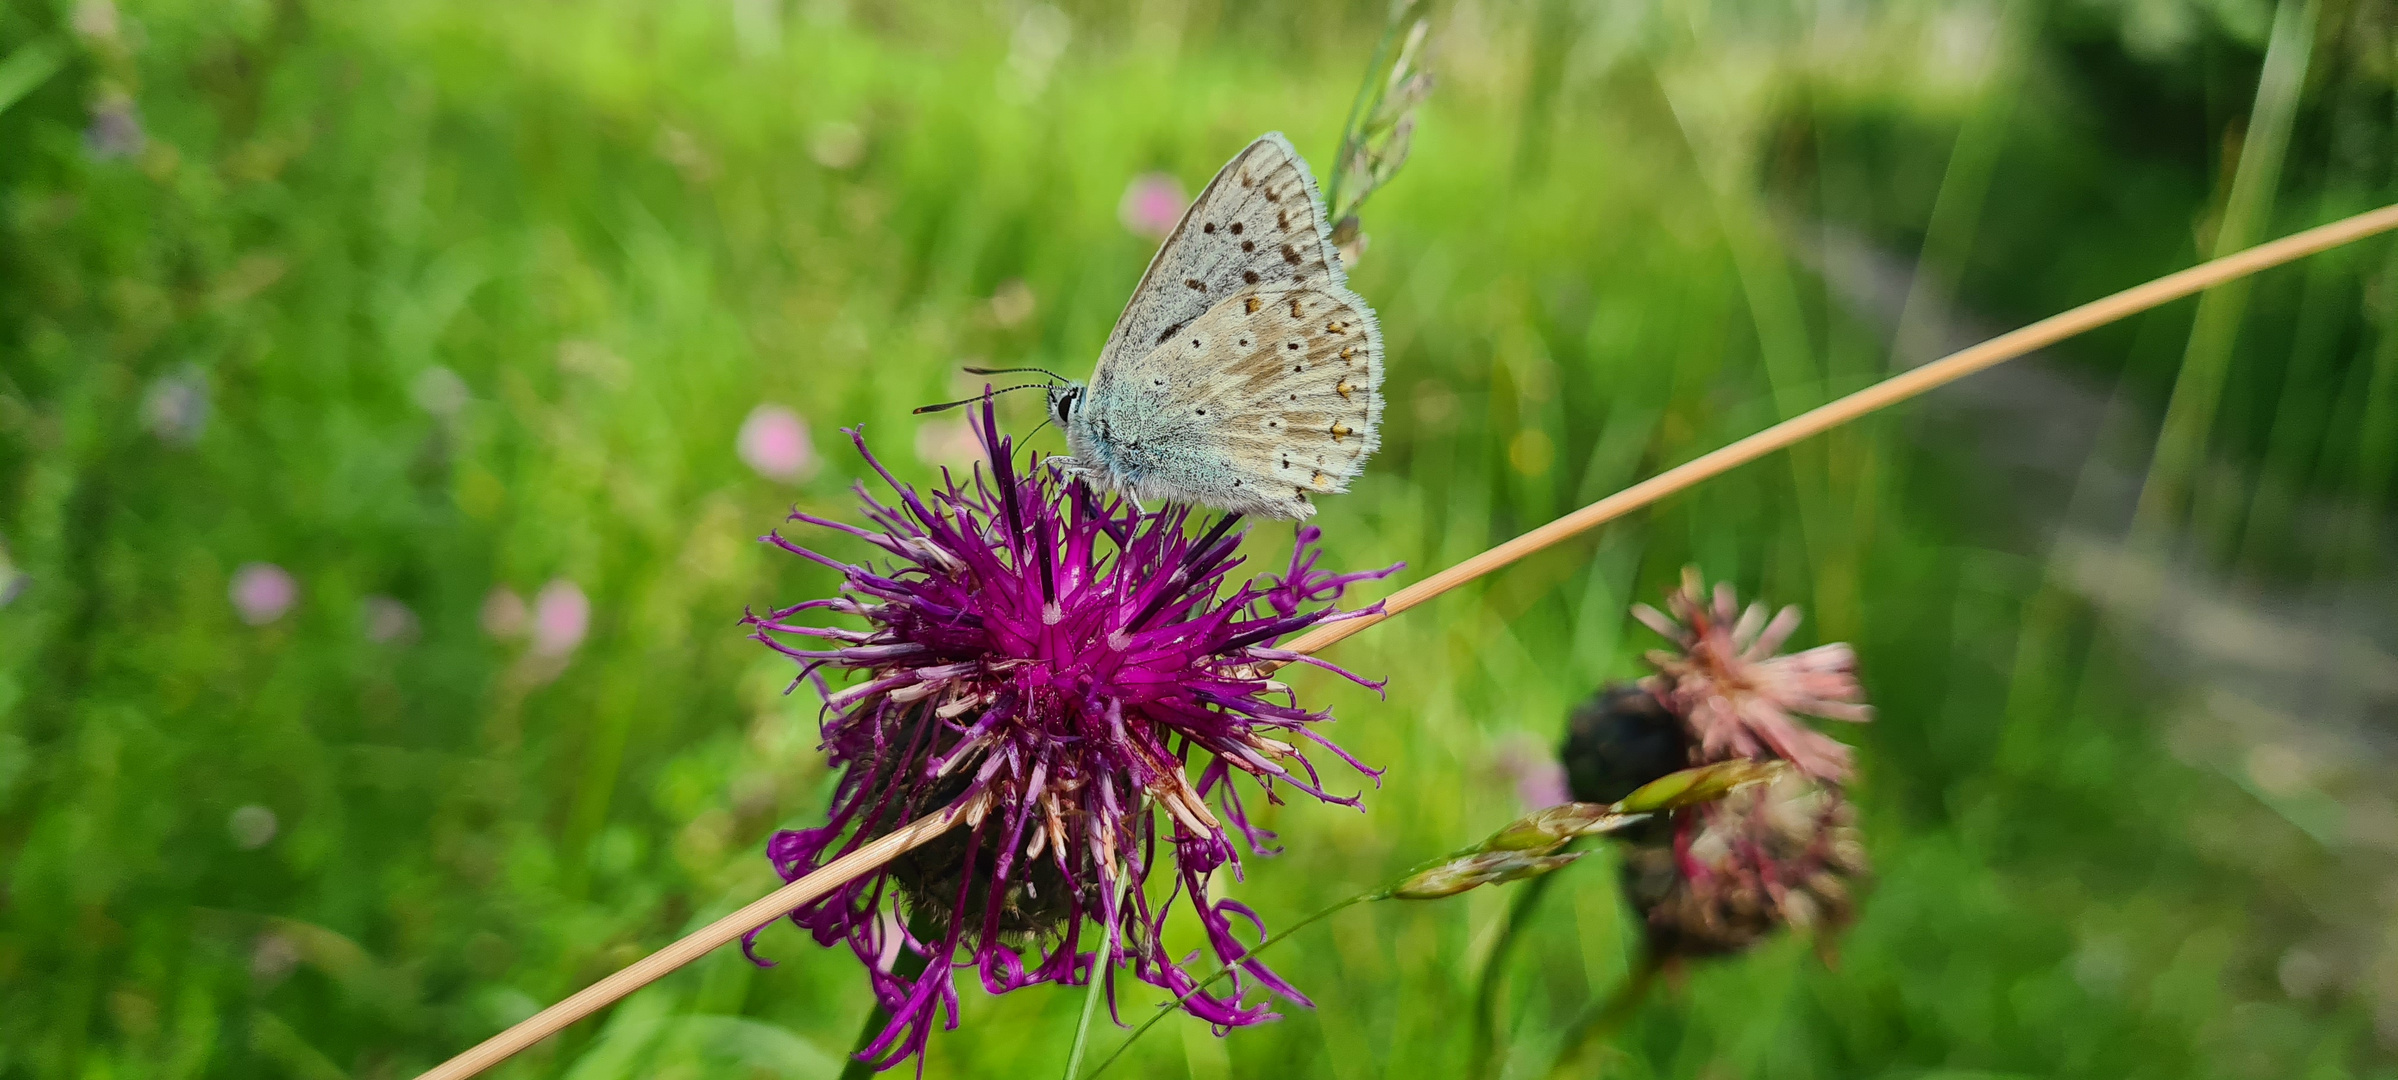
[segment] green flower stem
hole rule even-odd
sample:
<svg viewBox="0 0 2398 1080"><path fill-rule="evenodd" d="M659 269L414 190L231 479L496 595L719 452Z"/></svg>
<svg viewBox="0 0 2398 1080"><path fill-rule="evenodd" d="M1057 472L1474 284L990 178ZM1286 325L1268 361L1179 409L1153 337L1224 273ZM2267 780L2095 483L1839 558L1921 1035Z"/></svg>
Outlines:
<svg viewBox="0 0 2398 1080"><path fill-rule="evenodd" d="M891 1021L891 1014L878 997L869 1012L844 1064L838 1080L867 1080L877 1072L870 1062L859 1059L858 1054L871 1044ZM911 982L922 974L928 963L927 958L903 946L894 964L894 974L903 980Z"/></svg>
<svg viewBox="0 0 2398 1080"><path fill-rule="evenodd" d="M1518 931L1529 919L1557 875L1545 874L1527 883L1516 895L1509 907L1481 971L1474 1005L1471 1062L1477 1063L1480 1076L1495 1078L1501 1074L1503 1057L1497 1039L1498 1011L1504 993L1507 957L1519 935Z"/></svg>
<svg viewBox="0 0 2398 1080"><path fill-rule="evenodd" d="M1548 1076L1552 1080L1569 1080L1579 1075L1574 1069L1590 1044L1621 1029L1644 999L1662 971L1662 964L1652 956L1644 956L1622 985L1608 999L1589 1008L1570 1027Z"/></svg>
<svg viewBox="0 0 2398 1080"><path fill-rule="evenodd" d="M1076 1032L1063 1075L1066 1080L1074 1080L1079 1070L1088 1042L1089 1031L1107 980L1105 969L1114 951L1112 942L1096 954L1088 977L1086 994Z"/></svg>
<svg viewBox="0 0 2398 1080"><path fill-rule="evenodd" d="M1391 46L1405 22L1405 16L1413 4L1402 4L1395 7L1380 39L1345 120L1335 158L1331 164L1325 192L1325 211L1336 224L1341 212L1340 197L1344 183L1345 165L1363 136L1358 128L1362 118L1369 116L1368 103L1370 97L1378 104L1381 94L1382 78Z"/></svg>
<svg viewBox="0 0 2398 1080"><path fill-rule="evenodd" d="M1089 1031L1100 999L1107 969L1116 954L1118 942L1112 930L1107 940L1095 955L1088 979L1085 1000L1064 1073L1064 1080L1074 1080L1087 1048ZM1119 904L1128 902L1135 885L1134 879L1127 875L1119 897Z"/></svg>

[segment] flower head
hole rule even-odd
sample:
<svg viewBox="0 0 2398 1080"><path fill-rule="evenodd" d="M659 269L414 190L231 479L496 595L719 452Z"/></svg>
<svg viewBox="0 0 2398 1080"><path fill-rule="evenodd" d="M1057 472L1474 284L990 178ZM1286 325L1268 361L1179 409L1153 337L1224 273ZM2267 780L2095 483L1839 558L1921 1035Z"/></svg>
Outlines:
<svg viewBox="0 0 2398 1080"><path fill-rule="evenodd" d="M91 120L84 133L86 152L96 160L132 158L140 154L146 146L146 137L134 99L121 91L109 91L91 105Z"/></svg>
<svg viewBox="0 0 2398 1080"><path fill-rule="evenodd" d="M1735 791L1721 801L1682 811L1668 841L1636 843L1625 853L1624 884L1631 905L1642 914L1651 951L1661 959L1717 955L1745 950L1782 926L1829 933L1848 923L1854 911L1854 886L1867 872L1867 862L1852 810L1837 788L1791 770L1771 782Z"/></svg>
<svg viewBox="0 0 2398 1080"><path fill-rule="evenodd" d="M194 444L204 431L210 410L207 384L203 375L187 365L153 381L144 393L143 412L146 425L157 438L172 446L184 447Z"/></svg>
<svg viewBox="0 0 2398 1080"><path fill-rule="evenodd" d="M785 406L769 403L759 405L748 414L737 435L737 451L742 461L766 478L788 482L805 480L815 469L815 455L806 423L796 412Z"/></svg>
<svg viewBox="0 0 2398 1080"><path fill-rule="evenodd" d="M572 652L585 637L589 626L590 604L586 594L573 582L562 578L552 580L539 591L532 605L530 628L534 651L542 656L561 657Z"/></svg>
<svg viewBox="0 0 2398 1080"><path fill-rule="evenodd" d="M1684 722L1666 709L1654 693L1637 685L1612 681L1586 702L1576 707L1569 717L1567 735L1559 753L1571 797L1580 801L1606 803L1621 799L1647 783L1689 766L1693 741Z"/></svg>
<svg viewBox="0 0 2398 1080"><path fill-rule="evenodd" d="M1763 603L1741 610L1730 583L1718 583L1710 599L1695 568L1685 570L1683 586L1666 598L1670 615L1636 604L1632 614L1676 645L1676 649L1651 651L1646 658L1658 673L1641 684L1671 711L1684 719L1699 742L1698 760L1711 761L1737 756L1783 758L1816 779L1838 783L1849 773L1848 748L1798 721L1799 714L1860 723L1872 719L1855 674L1855 651L1839 642L1794 654L1775 655L1801 620L1796 606L1786 607L1768 621Z"/></svg>
<svg viewBox="0 0 2398 1080"><path fill-rule="evenodd" d="M1710 596L1694 568L1668 598L1669 615L1638 604L1632 613L1676 645L1647 655L1656 674L1636 685L1612 684L1574 715L1563 753L1577 798L1603 800L1686 762L1760 761L1775 770L1771 782L1741 787L1720 800L1683 808L1625 833L1624 886L1630 904L1643 915L1651 955L1666 960L1730 953L1748 948L1780 928L1835 930L1854 912L1853 891L1868 871L1853 813L1838 785L1849 772L1848 748L1801 723L1798 714L1853 721L1869 720L1850 647L1833 643L1792 655L1775 655L1800 621L1794 606L1769 618L1762 603L1742 610L1730 585L1719 583Z"/></svg>
<svg viewBox="0 0 2398 1080"><path fill-rule="evenodd" d="M263 625L274 622L289 610L298 598L297 582L285 569L271 563L251 562L238 568L229 585L229 597L242 619L252 625Z"/></svg>
<svg viewBox="0 0 2398 1080"><path fill-rule="evenodd" d="M824 826L776 834L767 852L784 878L792 880L930 811L962 808L961 828L789 916L824 945L845 941L861 960L892 1022L859 1056L886 1068L920 1052L942 1006L956 1025L953 969L973 968L992 993L1044 982L1082 984L1127 965L1134 976L1179 996L1192 1014L1224 1028L1271 1019L1267 1001L1242 1002L1250 985L1307 1004L1297 991L1247 955L1232 920L1263 930L1248 907L1208 895L1211 872L1239 861L1227 825L1262 855L1273 837L1252 823L1232 779L1243 774L1269 802L1289 788L1344 806L1358 800L1327 792L1306 750L1316 748L1376 777L1313 730L1328 714L1305 709L1265 672L1276 664L1312 660L1273 647L1284 636L1346 615L1326 606L1351 583L1391 572L1339 575L1317 569L1316 529L1303 529L1286 573L1230 585L1240 539L1229 516L1193 537L1184 507L1146 513L1068 482L1036 459L1021 469L985 398L977 426L990 463L925 494L892 478L853 431L859 451L895 493L897 506L860 492L871 528L795 513L791 519L858 538L891 560L885 569L841 562L771 533L768 542L841 573L843 594L747 617L757 639L798 662L825 695L824 745L843 771ZM1198 917L1214 956L1238 967L1228 996L1209 996L1161 945L1166 914L1179 899ZM1159 902L1139 886L1164 867L1176 886ZM814 625L802 618L818 612L863 619L864 629ZM859 677L836 691L821 677L829 670ZM934 961L911 978L902 951Z"/></svg>
<svg viewBox="0 0 2398 1080"><path fill-rule="evenodd" d="M1191 201L1178 179L1167 173L1151 172L1138 175L1131 180L1120 200L1118 210L1119 220L1127 230L1145 239L1162 240L1172 233Z"/></svg>

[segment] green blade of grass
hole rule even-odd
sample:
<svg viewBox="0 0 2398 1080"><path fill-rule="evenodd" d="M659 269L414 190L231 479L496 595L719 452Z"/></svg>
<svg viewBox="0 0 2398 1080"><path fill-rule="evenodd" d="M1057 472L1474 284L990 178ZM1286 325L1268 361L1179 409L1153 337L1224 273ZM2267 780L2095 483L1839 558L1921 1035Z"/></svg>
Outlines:
<svg viewBox="0 0 2398 1080"><path fill-rule="evenodd" d="M2135 514L2135 531L2153 540L2184 514L2214 427L2251 284L2239 279L2203 293ZM2270 217L2311 56L2321 0L2283 0L2279 3L2234 175L2219 218L2212 251L2218 257L2251 245Z"/></svg>
<svg viewBox="0 0 2398 1080"><path fill-rule="evenodd" d="M0 112L4 112L63 68L66 59L64 50L55 41L44 39L24 44L9 54L5 60L0 60Z"/></svg>

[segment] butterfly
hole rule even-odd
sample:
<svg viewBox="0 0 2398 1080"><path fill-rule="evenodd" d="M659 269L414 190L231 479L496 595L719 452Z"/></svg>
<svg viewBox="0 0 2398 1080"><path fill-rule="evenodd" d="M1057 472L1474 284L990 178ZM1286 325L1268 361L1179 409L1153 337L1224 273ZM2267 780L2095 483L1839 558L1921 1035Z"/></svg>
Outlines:
<svg viewBox="0 0 2398 1080"><path fill-rule="evenodd" d="M1067 474L1144 504L1155 501L1210 506L1245 515L1302 520L1316 512L1309 495L1342 492L1379 445L1384 344L1372 309L1348 287L1316 183L1303 159L1280 133L1267 133L1244 148L1206 185L1157 252L1106 342L1088 383L1063 380L1048 385L1049 418L1063 430L1071 456L1048 459Z"/></svg>

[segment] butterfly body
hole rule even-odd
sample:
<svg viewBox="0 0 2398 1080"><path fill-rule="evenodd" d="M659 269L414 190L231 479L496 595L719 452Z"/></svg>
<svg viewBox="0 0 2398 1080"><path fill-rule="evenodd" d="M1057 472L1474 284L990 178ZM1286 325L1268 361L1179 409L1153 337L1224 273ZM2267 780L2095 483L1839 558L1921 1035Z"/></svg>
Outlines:
<svg viewBox="0 0 2398 1080"><path fill-rule="evenodd" d="M1050 391L1050 412L1065 434L1072 457L1057 459L1059 468L1134 499L1207 505L1245 514L1300 520L1315 512L1308 495L1343 491L1379 444L1383 345L1375 317L1363 299L1348 290L1313 179L1293 148L1278 134L1267 134L1238 154L1201 193L1157 254L1110 337L1089 383L1066 383Z"/></svg>

